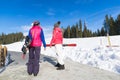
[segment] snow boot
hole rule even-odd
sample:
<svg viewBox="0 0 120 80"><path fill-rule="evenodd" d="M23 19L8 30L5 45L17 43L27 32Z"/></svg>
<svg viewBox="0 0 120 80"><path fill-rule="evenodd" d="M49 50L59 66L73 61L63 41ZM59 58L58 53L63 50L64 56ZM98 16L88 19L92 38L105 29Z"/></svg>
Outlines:
<svg viewBox="0 0 120 80"><path fill-rule="evenodd" d="M54 66L56 67L60 67L60 64L58 63Z"/></svg>
<svg viewBox="0 0 120 80"><path fill-rule="evenodd" d="M37 76L37 74L34 74L34 76Z"/></svg>
<svg viewBox="0 0 120 80"><path fill-rule="evenodd" d="M61 66L56 69L58 70L64 70L65 69L64 65L59 65Z"/></svg>
<svg viewBox="0 0 120 80"><path fill-rule="evenodd" d="M32 75L32 73L27 73L30 75Z"/></svg>

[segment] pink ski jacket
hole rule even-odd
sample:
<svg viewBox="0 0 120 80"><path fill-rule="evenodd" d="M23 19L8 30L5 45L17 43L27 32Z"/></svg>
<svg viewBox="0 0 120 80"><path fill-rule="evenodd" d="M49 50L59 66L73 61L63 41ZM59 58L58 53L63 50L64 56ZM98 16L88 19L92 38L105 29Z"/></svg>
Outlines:
<svg viewBox="0 0 120 80"><path fill-rule="evenodd" d="M46 43L44 37L43 31L41 27L39 26L34 26L30 29L29 34L29 36L31 40L31 42L30 46L37 47L42 45L42 41L45 48L46 47Z"/></svg>
<svg viewBox="0 0 120 80"><path fill-rule="evenodd" d="M56 27L53 31L52 40L51 38L50 46L53 44L63 44L63 37L62 30L58 27Z"/></svg>

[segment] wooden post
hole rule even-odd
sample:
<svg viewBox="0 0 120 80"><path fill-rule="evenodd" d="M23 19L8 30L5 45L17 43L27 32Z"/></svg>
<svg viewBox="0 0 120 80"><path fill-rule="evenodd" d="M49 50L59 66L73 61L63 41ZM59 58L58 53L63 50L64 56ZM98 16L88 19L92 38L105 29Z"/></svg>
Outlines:
<svg viewBox="0 0 120 80"><path fill-rule="evenodd" d="M7 47L6 46L2 47L0 44L0 67L5 66L5 61L7 54Z"/></svg>
<svg viewBox="0 0 120 80"><path fill-rule="evenodd" d="M0 68L2 65L2 57L1 59L2 51L2 46L0 44Z"/></svg>
<svg viewBox="0 0 120 80"><path fill-rule="evenodd" d="M2 49L1 54L2 52L1 56L2 64L0 65L4 66L5 62L4 50L2 47L1 51Z"/></svg>
<svg viewBox="0 0 120 80"><path fill-rule="evenodd" d="M111 47L111 43L110 38L108 32L107 35L109 47Z"/></svg>
<svg viewBox="0 0 120 80"><path fill-rule="evenodd" d="M7 53L7 48L8 47L4 46L4 55L6 59Z"/></svg>

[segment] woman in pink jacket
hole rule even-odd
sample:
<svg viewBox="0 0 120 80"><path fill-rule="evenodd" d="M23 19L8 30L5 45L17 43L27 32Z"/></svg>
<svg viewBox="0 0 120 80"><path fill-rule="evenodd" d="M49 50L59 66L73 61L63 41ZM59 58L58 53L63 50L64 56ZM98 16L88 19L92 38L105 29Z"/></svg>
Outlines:
<svg viewBox="0 0 120 80"><path fill-rule="evenodd" d="M31 41L29 49L29 57L27 69L28 74L30 75L34 74L34 76L38 76L37 75L39 71L39 65L40 67L39 62L40 58L40 54L42 43L43 43L44 48L46 48L46 44L44 36L43 30L40 25L40 22L38 21L36 21L34 22L32 27L29 31L28 37L29 37Z"/></svg>
<svg viewBox="0 0 120 80"><path fill-rule="evenodd" d="M54 26L52 38L50 43L50 47L53 45L55 45L55 49L57 57L57 65L56 63L55 67L58 67L57 70L61 70L65 69L64 63L63 59L64 61L64 54L62 48L63 40L63 36L62 31L59 27L60 25L60 21L59 21L55 24L54 25Z"/></svg>

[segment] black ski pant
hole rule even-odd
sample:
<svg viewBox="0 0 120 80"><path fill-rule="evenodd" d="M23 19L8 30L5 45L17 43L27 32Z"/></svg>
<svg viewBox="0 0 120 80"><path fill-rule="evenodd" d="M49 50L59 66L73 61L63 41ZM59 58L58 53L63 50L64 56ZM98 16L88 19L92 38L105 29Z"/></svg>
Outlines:
<svg viewBox="0 0 120 80"><path fill-rule="evenodd" d="M41 47L30 47L29 50L29 58L27 68L27 72L30 74L34 73L32 74L38 74L39 70L39 65L40 55Z"/></svg>

